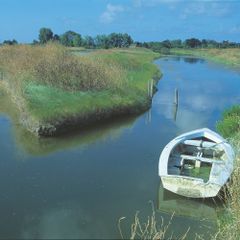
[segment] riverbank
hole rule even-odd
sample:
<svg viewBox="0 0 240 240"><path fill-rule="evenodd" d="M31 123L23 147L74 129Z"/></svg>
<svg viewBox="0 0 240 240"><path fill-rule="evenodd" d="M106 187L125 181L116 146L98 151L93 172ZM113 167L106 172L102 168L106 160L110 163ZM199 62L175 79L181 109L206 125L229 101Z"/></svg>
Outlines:
<svg viewBox="0 0 240 240"><path fill-rule="evenodd" d="M240 145L240 105L236 105L229 109L224 112L221 120L217 124L217 129L224 137L228 139L235 149L236 157L234 169L231 180L227 185L226 190L226 216L225 216L219 220L219 230L217 234L213 239L237 239L240 234L240 226L239 222L240 216L240 193L239 189L240 175L240 151L239 153ZM173 54L180 55L190 55L198 57L202 57L210 60L215 62L239 68L240 66L240 49L178 49L174 49L170 52Z"/></svg>
<svg viewBox="0 0 240 240"><path fill-rule="evenodd" d="M240 180L240 105L234 106L223 113L222 119L218 122L217 127L218 130L223 136L227 138L234 148L236 156L235 161L234 170L232 174L231 181L227 184L226 189L226 196L227 200L225 208L226 208L226 214L223 218L219 220L219 231L217 235L217 239L238 239L240 232L240 225L239 221L240 217L240 188L239 184Z"/></svg>
<svg viewBox="0 0 240 240"><path fill-rule="evenodd" d="M230 65L228 66L240 67L240 50L239 48L219 49L180 49L175 48L177 49L171 49L171 54L178 55L189 55L206 58L212 61L223 64Z"/></svg>
<svg viewBox="0 0 240 240"><path fill-rule="evenodd" d="M61 46L51 44L44 46L8 46L0 48L0 55L1 59L0 64L4 73L3 85L14 101L20 110L20 116L22 124L28 129L38 135L43 136L52 136L76 127L80 128L94 123L100 121L125 114L136 114L149 108L151 104L151 97L148 96L148 84L150 79L154 79L155 83L160 77L160 73L157 67L151 62L160 55L145 49L122 49L100 50L86 56L77 56L73 54L67 49Z"/></svg>

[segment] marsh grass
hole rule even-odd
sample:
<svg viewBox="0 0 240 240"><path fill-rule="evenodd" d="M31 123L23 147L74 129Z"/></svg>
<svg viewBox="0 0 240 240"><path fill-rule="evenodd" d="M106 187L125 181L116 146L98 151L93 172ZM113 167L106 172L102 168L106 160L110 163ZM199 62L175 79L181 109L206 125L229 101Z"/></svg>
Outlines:
<svg viewBox="0 0 240 240"><path fill-rule="evenodd" d="M113 64L109 65L100 60L92 59L84 57L78 57L73 55L65 48L59 45L53 44L49 44L45 46L29 46L25 45L15 46L4 46L0 48L0 64L11 77L11 81L13 81L15 86L22 87L27 82L33 82L40 84L57 87L69 91L86 91L93 90L98 91L104 89L112 89L117 90L124 84L125 74L123 70L118 66Z"/></svg>
<svg viewBox="0 0 240 240"><path fill-rule="evenodd" d="M234 169L230 180L225 188L225 196L224 196L226 203L225 207L226 213L219 221L219 230L215 238L218 239L227 239L232 240L239 239L240 233L240 106L238 105L227 110L223 113L223 117L219 123L218 121L217 127L218 131L225 137L229 137L228 138L231 144L234 148L236 157L234 164Z"/></svg>
<svg viewBox="0 0 240 240"><path fill-rule="evenodd" d="M18 104L21 103L21 108L36 119L42 122L53 122L60 118L68 118L72 116L86 116L86 119L95 113L95 117L112 111L120 112L124 109L132 109L134 113L138 109L146 109L149 103L147 92L147 82L154 76L159 75L159 71L151 61L158 55L150 51L142 49L122 50L100 50L95 52L89 56L76 56L68 49L56 44L49 44L44 46L30 46L26 45L12 46L2 46L0 49L0 65L6 74L6 83L7 87Z"/></svg>
<svg viewBox="0 0 240 240"><path fill-rule="evenodd" d="M195 56L207 58L216 62L234 66L239 67L240 65L240 49L234 48L236 49L231 48L227 49L222 49L212 48L210 49L173 49L172 48L171 53L175 54L186 55L193 55Z"/></svg>

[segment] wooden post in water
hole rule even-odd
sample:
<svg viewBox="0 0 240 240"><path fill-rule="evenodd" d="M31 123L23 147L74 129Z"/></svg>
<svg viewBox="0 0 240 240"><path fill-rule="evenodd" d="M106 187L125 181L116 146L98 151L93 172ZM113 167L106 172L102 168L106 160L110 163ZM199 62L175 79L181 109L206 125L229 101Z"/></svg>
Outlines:
<svg viewBox="0 0 240 240"><path fill-rule="evenodd" d="M179 102L178 97L178 89L176 87L175 91L174 102L174 104L178 105L178 100Z"/></svg>
<svg viewBox="0 0 240 240"><path fill-rule="evenodd" d="M150 96L152 99L153 95L153 79L151 79L150 82Z"/></svg>
<svg viewBox="0 0 240 240"><path fill-rule="evenodd" d="M3 80L3 72L1 70L1 74L0 77L1 75L0 79Z"/></svg>
<svg viewBox="0 0 240 240"><path fill-rule="evenodd" d="M153 79L152 79L148 81L148 97L152 98L153 96Z"/></svg>

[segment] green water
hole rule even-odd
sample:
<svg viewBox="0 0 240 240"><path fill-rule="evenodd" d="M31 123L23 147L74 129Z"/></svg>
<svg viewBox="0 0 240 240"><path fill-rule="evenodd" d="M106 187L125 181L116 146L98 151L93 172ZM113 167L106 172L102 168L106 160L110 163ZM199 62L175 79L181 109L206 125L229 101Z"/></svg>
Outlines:
<svg viewBox="0 0 240 240"><path fill-rule="evenodd" d="M110 121L104 124L56 138L39 139L25 131L19 123L17 111L6 95L0 94L0 208L0 238L120 238L117 224L120 217L126 217L122 224L122 229L125 237L129 237L130 225L133 220L136 211L140 210L140 218L144 221L146 216L151 214L151 206L149 200L153 201L158 221L163 217L166 224L175 212L169 231L169 237L173 231L176 237L182 234L190 227L188 239L192 239L195 233L204 234L207 239L211 233L215 232L217 221L221 216L221 205L213 201L194 200L183 198L165 191L161 187L158 171L158 160L161 150L172 138L186 131L202 127L208 127L214 130L214 126L224 108L240 101L240 76L238 72L199 60L192 61L188 58L174 57L169 57L155 61L164 74L158 85L159 90L154 97L151 110L137 117L129 117ZM179 104L177 110L173 103L175 87L179 89Z"/></svg>

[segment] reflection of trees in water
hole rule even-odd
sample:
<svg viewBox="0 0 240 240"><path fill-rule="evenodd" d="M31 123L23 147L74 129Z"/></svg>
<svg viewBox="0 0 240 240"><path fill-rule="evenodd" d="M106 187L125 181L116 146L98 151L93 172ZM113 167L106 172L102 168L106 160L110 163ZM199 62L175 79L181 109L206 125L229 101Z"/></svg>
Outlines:
<svg viewBox="0 0 240 240"><path fill-rule="evenodd" d="M192 64L199 63L204 63L205 60L204 59L196 58L189 57L185 57L183 58L184 62Z"/></svg>

